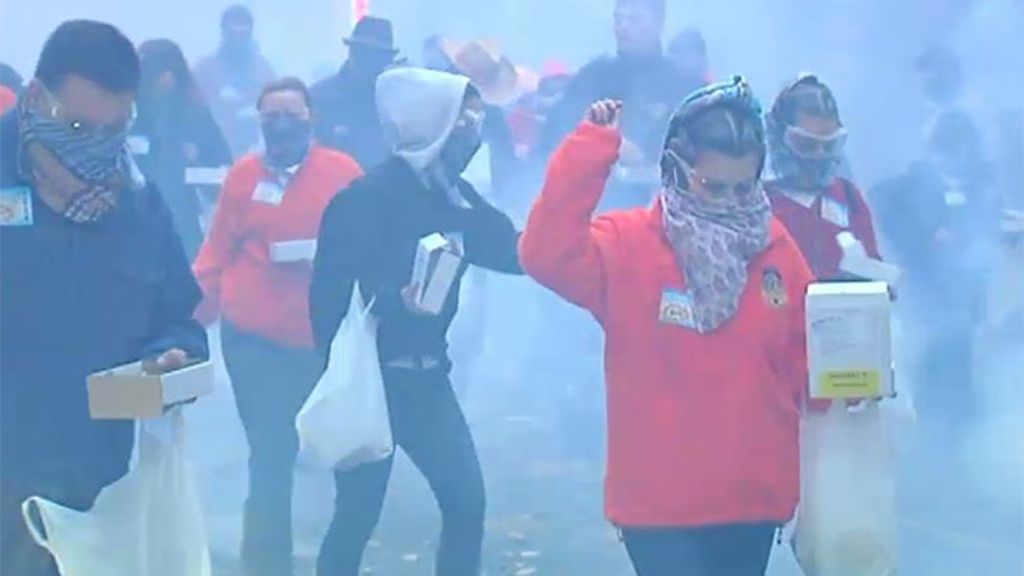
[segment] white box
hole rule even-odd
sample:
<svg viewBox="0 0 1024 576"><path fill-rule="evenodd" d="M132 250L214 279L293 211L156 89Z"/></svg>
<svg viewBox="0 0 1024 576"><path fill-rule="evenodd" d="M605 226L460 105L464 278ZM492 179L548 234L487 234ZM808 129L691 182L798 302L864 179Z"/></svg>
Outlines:
<svg viewBox="0 0 1024 576"><path fill-rule="evenodd" d="M185 181L187 185L202 186L221 186L226 179L229 167L192 167L186 168L185 175Z"/></svg>
<svg viewBox="0 0 1024 576"><path fill-rule="evenodd" d="M130 420L156 418L162 415L165 407L195 399L214 391L214 370L211 362L206 361L160 375L145 374L141 361L90 375L87 379L90 418L98 420Z"/></svg>
<svg viewBox="0 0 1024 576"><path fill-rule="evenodd" d="M313 239L274 242L270 246L270 257L273 262L281 263L303 261L312 261L315 257L317 249L317 240Z"/></svg>
<svg viewBox="0 0 1024 576"><path fill-rule="evenodd" d="M817 399L863 398L886 397L894 395L892 372L892 340L890 326L890 301L888 285L883 282L835 282L810 284L806 298L807 349L810 379L810 397Z"/></svg>
<svg viewBox="0 0 1024 576"><path fill-rule="evenodd" d="M458 276L462 259L462 250L458 243L438 233L424 237L419 241L414 265L412 283L419 288L416 297L416 304L424 312L435 315L440 313Z"/></svg>
<svg viewBox="0 0 1024 576"><path fill-rule="evenodd" d="M897 284L901 276L900 267L869 257L862 243L858 240L848 230L837 234L837 242L842 250L843 255L839 266L840 270L852 276L867 280L885 282L891 286Z"/></svg>

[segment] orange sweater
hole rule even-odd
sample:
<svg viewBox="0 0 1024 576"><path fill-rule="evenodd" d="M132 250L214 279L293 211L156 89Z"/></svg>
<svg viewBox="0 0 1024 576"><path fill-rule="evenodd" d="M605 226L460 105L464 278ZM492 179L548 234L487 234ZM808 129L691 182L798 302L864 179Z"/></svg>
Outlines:
<svg viewBox="0 0 1024 576"><path fill-rule="evenodd" d="M281 263L271 261L270 246L275 242L317 239L323 211L333 196L363 174L356 162L342 153L315 146L291 182L279 204L265 201L258 189L262 182L273 181L258 155L250 155L240 160L227 176L208 238L202 247L194 265L195 273L204 293L204 301L196 313L199 320L209 325L221 314L237 327L290 347L313 347L313 340L308 311L308 296L312 270L311 263L306 261Z"/></svg>
<svg viewBox="0 0 1024 576"><path fill-rule="evenodd" d="M770 246L749 263L749 280L735 318L717 330L706 335L658 319L665 293L686 291L686 282L662 231L660 207L613 213L591 220L616 159L621 137L612 129L584 123L553 157L546 183L521 240L522 267L538 281L592 313L604 328L609 450L606 483L606 513L613 522L626 527L689 526L768 521L783 523L793 514L798 498L800 412L807 388L803 293L812 276L796 245L779 222L773 221Z"/></svg>

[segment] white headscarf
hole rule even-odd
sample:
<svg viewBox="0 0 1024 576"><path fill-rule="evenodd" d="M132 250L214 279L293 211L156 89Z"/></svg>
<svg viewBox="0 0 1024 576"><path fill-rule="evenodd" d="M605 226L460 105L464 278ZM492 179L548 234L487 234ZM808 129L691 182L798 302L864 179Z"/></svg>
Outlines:
<svg viewBox="0 0 1024 576"><path fill-rule="evenodd" d="M435 164L458 120L469 83L468 78L443 72L406 67L388 70L378 78L376 92L377 107L384 133L395 154L407 161L414 170L423 173Z"/></svg>

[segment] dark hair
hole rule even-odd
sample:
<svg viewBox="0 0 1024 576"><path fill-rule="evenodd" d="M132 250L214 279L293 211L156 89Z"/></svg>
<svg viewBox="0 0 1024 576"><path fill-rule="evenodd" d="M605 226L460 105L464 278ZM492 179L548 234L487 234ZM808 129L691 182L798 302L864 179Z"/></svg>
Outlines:
<svg viewBox="0 0 1024 576"><path fill-rule="evenodd" d="M760 117L741 105L721 104L696 113L680 129L686 132L690 157L685 159L690 162L695 161L698 154L707 151L713 151L735 157L741 157L751 153L758 153L763 162L766 153L765 134L764 127Z"/></svg>
<svg viewBox="0 0 1024 576"><path fill-rule="evenodd" d="M308 88L302 80L294 77L285 77L280 79L272 81L264 86L257 100L257 108L261 108L264 98L271 94L288 91L294 91L301 94L307 107L312 111L313 105Z"/></svg>
<svg viewBox="0 0 1024 576"><path fill-rule="evenodd" d="M23 87L24 80L14 68L4 63L0 63L0 85L4 86L16 93L20 93Z"/></svg>
<svg viewBox="0 0 1024 576"><path fill-rule="evenodd" d="M230 24L235 23L242 23L247 24L251 27L254 23L254 18L252 12L246 5L236 4L229 7L222 13L221 22L221 28L224 29Z"/></svg>
<svg viewBox="0 0 1024 576"><path fill-rule="evenodd" d="M775 120L786 126L792 125L796 123L800 115L806 115L818 118L834 119L840 123L838 105L830 88L814 76L807 76L799 79L781 92L777 98L772 110L772 114Z"/></svg>
<svg viewBox="0 0 1024 576"><path fill-rule="evenodd" d="M183 53L176 43L167 39L154 39L142 43L138 49L141 69L142 87L147 88L146 83L153 81L164 73L169 72L174 76L178 89L193 96L196 91L196 84Z"/></svg>
<svg viewBox="0 0 1024 576"><path fill-rule="evenodd" d="M109 92L118 93L133 92L137 90L140 76L140 63L133 44L120 30L109 24L87 20L73 20L61 24L48 38L42 50L34 76L50 90L57 90L61 88L69 75L74 74L93 82Z"/></svg>
<svg viewBox="0 0 1024 576"><path fill-rule="evenodd" d="M616 0L616 6L623 4L628 4L641 7L651 12L660 19L663 20L666 18L667 10L667 0Z"/></svg>

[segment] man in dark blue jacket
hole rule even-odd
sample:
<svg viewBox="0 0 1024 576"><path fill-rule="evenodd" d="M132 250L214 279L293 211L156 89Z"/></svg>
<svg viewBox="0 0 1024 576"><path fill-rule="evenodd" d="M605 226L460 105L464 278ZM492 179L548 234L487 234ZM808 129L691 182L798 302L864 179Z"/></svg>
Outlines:
<svg viewBox="0 0 1024 576"><path fill-rule="evenodd" d="M91 373L138 360L155 360L165 371L208 356L205 332L191 317L201 295L159 193L141 179L124 145L134 116L134 99L140 66L133 46L115 27L92 21L71 21L60 26L45 44L35 75L17 109L0 120L0 409L2 536L0 573L21 576L54 575L58 572L46 552L29 541L19 509L26 496L38 495L76 509L89 509L101 489L126 473L133 443L133 423L89 420L85 377Z"/></svg>

